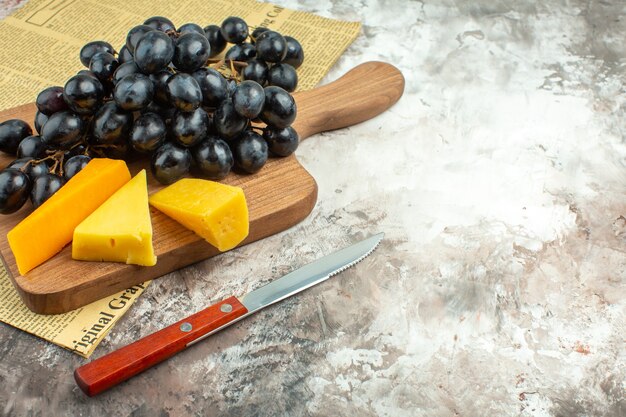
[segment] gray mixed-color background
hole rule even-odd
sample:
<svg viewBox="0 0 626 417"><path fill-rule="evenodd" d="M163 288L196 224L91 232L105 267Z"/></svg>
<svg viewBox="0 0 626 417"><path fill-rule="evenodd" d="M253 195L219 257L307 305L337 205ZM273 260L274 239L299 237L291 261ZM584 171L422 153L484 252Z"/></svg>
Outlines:
<svg viewBox="0 0 626 417"><path fill-rule="evenodd" d="M256 315L97 398L88 400L73 382L72 371L86 360L7 326L0 326L0 413L4 415L267 416L626 416L625 306L626 252L626 6L624 0L487 0L387 1L289 0L276 3L330 17L363 21L363 32L325 78L328 83L363 61L380 60L395 64L407 78L404 97L384 115L357 126L307 139L297 151L298 158L319 183L319 200L312 214L301 224L285 232L156 280L95 352L94 358L157 330L230 294L240 295L307 262L375 232L385 231L387 237L374 255L334 279ZM6 13L16 2L0 2Z"/></svg>

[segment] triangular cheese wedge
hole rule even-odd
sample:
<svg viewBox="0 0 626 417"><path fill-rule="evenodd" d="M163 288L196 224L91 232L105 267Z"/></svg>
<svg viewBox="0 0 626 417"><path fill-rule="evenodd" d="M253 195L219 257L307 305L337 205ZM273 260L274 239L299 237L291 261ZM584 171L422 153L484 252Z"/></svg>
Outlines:
<svg viewBox="0 0 626 417"><path fill-rule="evenodd" d="M242 189L212 181L193 178L184 178L150 196L149 200L150 204L197 234L221 251L231 250L247 237L249 230L249 219L247 203Z"/></svg>
<svg viewBox="0 0 626 417"><path fill-rule="evenodd" d="M146 266L152 266L156 264L152 241L152 227L148 203L146 171L142 170L107 200L88 217L74 229L72 247L72 259L91 261L109 261Z"/></svg>

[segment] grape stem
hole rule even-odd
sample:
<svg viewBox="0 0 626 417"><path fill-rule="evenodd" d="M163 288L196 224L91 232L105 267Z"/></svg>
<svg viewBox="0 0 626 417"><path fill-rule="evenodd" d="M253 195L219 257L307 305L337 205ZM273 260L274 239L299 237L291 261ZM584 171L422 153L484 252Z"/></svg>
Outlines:
<svg viewBox="0 0 626 417"><path fill-rule="evenodd" d="M207 59L206 65L209 67L217 70L229 80L241 81L239 71L243 68L247 67L248 63L243 61L227 60L223 58L221 59ZM230 68L226 66L227 61ZM237 66L239 69L238 71Z"/></svg>
<svg viewBox="0 0 626 417"><path fill-rule="evenodd" d="M25 172L29 165L32 165L33 163L37 163L39 162L32 159L27 161L26 161L22 167L18 169L22 172Z"/></svg>
<svg viewBox="0 0 626 417"><path fill-rule="evenodd" d="M172 29L165 31L165 35L166 34L170 37L174 37L176 39L180 36L180 32L179 34L176 30L170 30Z"/></svg>
<svg viewBox="0 0 626 417"><path fill-rule="evenodd" d="M51 169L51 172L60 176L63 177L63 164L65 156L65 152L61 151L57 152L61 155L55 161Z"/></svg>
<svg viewBox="0 0 626 417"><path fill-rule="evenodd" d="M54 163L51 168L50 172L57 174L61 176L63 175L63 170L62 168L65 151L60 150L54 151L49 150L47 156L38 160L27 161L37 164L44 162L48 160L54 160ZM26 163L25 166L26 168Z"/></svg>
<svg viewBox="0 0 626 417"><path fill-rule="evenodd" d="M66 151L62 150L46 150L47 156L43 158L39 159L34 159L27 161L24 165L20 170L25 170L29 165L34 164L39 164L49 160L55 160L52 166L49 171L58 175L63 176L63 164L65 156ZM80 141L69 148L70 151L78 146L83 145L85 141ZM87 150L85 150L83 154L87 155Z"/></svg>
<svg viewBox="0 0 626 417"><path fill-rule="evenodd" d="M227 61L232 65L239 67L243 67L245 68L248 64L247 62L243 61L227 60L226 59L222 58L223 59L208 59L206 65L216 69L224 68L226 69L225 65Z"/></svg>
<svg viewBox="0 0 626 417"><path fill-rule="evenodd" d="M230 60L229 62L230 64L231 77L233 77L237 82L238 74L237 70L236 70L234 65L234 61Z"/></svg>

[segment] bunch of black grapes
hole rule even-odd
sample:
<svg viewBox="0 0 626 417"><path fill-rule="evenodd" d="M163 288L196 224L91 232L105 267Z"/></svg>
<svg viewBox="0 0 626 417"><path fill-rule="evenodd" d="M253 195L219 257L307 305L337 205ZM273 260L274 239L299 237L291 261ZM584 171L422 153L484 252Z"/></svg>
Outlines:
<svg viewBox="0 0 626 417"><path fill-rule="evenodd" d="M168 18L156 16L129 30L125 44L118 52L106 41L89 42L80 50L80 61L86 67L68 80L64 86L49 87L40 92L36 100L38 110L34 122L35 134L26 122L15 119L0 123L0 150L17 157L0 174L0 214L16 212L29 198L36 209L95 156L130 160L144 153L151 158L151 172L160 183L169 184L190 173L213 180L223 179L235 166L241 173L255 173L263 167L269 156L288 156L296 150L299 142L298 134L291 126L297 116L296 104L291 94L298 85L297 69L305 59L302 47L296 39L262 27L250 32L247 23L239 17L229 17L220 24L203 27L193 23L184 24L177 29ZM216 58L228 45L232 44L221 61Z"/></svg>

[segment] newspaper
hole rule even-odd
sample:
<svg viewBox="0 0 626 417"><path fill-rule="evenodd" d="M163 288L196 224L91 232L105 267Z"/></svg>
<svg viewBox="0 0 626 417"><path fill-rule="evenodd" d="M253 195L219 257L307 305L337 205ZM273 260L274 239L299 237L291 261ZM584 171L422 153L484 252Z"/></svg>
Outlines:
<svg viewBox="0 0 626 417"><path fill-rule="evenodd" d="M113 326L131 306L136 299L144 290L150 281L132 287L119 293L92 303L64 314L50 315L41 315L34 313L25 306L7 274L6 269L2 267L0 271L0 320L13 326L70 350L86 358L89 357L99 343Z"/></svg>
<svg viewBox="0 0 626 417"><path fill-rule="evenodd" d="M245 19L251 29L261 26L276 30L299 40L305 52L305 62L298 70L300 90L310 89L316 85L360 32L360 22L343 22L285 8L271 4L252 1L194 0L179 2L168 0L109 0L105 2L92 0L30 0L25 6L0 22L0 110L32 102L40 90L53 85L63 85L70 76L83 68L79 60L80 47L91 40L106 40L118 50L124 45L128 30L153 15L168 16L177 26L191 21L200 25L219 24L228 16L239 16ZM45 316L32 313L21 301L4 268L0 265L0 320L84 356L88 357L111 328L144 290L148 282L65 314Z"/></svg>

